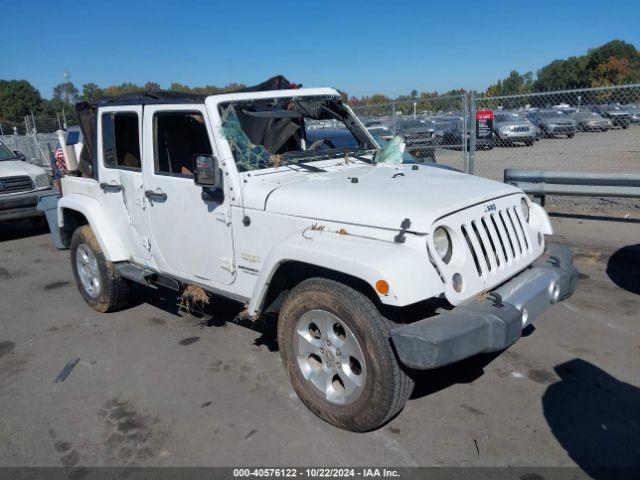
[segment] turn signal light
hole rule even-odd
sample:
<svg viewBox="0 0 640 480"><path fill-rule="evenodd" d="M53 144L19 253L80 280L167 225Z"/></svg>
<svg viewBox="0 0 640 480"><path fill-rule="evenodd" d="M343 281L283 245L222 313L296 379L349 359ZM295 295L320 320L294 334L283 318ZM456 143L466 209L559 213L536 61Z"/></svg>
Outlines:
<svg viewBox="0 0 640 480"><path fill-rule="evenodd" d="M389 284L384 280L378 280L375 285L375 288L377 292L383 295L387 295L389 292Z"/></svg>

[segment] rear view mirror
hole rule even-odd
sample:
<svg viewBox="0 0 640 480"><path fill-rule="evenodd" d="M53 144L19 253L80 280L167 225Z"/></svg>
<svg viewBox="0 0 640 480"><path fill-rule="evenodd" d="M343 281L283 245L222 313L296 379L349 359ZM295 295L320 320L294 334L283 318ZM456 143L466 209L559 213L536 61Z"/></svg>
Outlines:
<svg viewBox="0 0 640 480"><path fill-rule="evenodd" d="M198 154L194 156L195 176L194 180L197 185L213 188L221 186L221 175L218 163L218 159L212 155L202 155Z"/></svg>
<svg viewBox="0 0 640 480"><path fill-rule="evenodd" d="M20 160L22 161L26 161L26 157L25 156L21 151L15 150L13 152L16 157Z"/></svg>

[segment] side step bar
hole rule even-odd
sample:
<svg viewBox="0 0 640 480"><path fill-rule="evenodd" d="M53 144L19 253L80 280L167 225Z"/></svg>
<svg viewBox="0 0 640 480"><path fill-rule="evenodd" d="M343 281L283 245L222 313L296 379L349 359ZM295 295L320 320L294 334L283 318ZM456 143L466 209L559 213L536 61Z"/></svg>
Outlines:
<svg viewBox="0 0 640 480"><path fill-rule="evenodd" d="M164 287L179 292L181 289L181 283L170 277L160 275L158 272L144 268L128 262L118 262L113 264L113 266L117 273L123 277L135 282L157 289L159 287Z"/></svg>

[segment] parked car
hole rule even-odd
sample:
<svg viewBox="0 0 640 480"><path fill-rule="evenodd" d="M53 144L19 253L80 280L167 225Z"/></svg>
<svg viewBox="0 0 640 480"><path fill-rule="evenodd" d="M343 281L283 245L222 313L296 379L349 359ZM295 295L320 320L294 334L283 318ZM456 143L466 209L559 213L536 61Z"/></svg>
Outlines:
<svg viewBox="0 0 640 480"><path fill-rule="evenodd" d="M358 148L358 142L351 132L347 129L341 128L329 128L327 129L318 129L308 130L306 134L307 141L310 146L319 141L319 148L327 150L335 148ZM378 125L366 128L379 145L382 146L394 137L389 128L384 126ZM411 164L426 163L435 163L435 160L431 158L422 158L418 159L405 150L403 153L403 163Z"/></svg>
<svg viewBox="0 0 640 480"><path fill-rule="evenodd" d="M539 110L527 113L526 118L532 123L538 126L541 131L542 137L552 137L561 134L565 135L569 138L574 137L577 125L575 121L566 114L558 110Z"/></svg>
<svg viewBox="0 0 640 480"><path fill-rule="evenodd" d="M502 351L519 339L523 329L552 305L572 295L578 275L568 247L546 243L553 230L547 213L515 186L453 171L415 164L388 164L376 162L377 144L333 88L291 89L281 77L244 91L210 96L170 93L132 94L78 106L85 139L97 139L83 144L78 174L62 176L62 195L46 207L56 247L70 249L72 271L84 302L101 313L126 308L131 298L131 283L174 288L184 298L205 300L217 294L245 304L248 318L277 322L278 346L285 370L297 395L312 412L330 423L349 430L364 431L378 428L399 412L411 394L415 370L437 368L480 353ZM349 130L358 145L332 148L322 141L311 148L304 140L306 123L329 119Z"/></svg>
<svg viewBox="0 0 640 480"><path fill-rule="evenodd" d="M36 207L39 198L42 194L50 193L51 187L49 176L43 168L27 162L23 154L18 151L13 151L0 139L0 221L27 218L34 218L41 217L42 213Z"/></svg>
<svg viewBox="0 0 640 480"><path fill-rule="evenodd" d="M626 104L628 105L623 105L622 108L630 113L631 117L631 123L640 123L640 107L636 104Z"/></svg>
<svg viewBox="0 0 640 480"><path fill-rule="evenodd" d="M578 130L583 131L606 131L612 127L612 123L610 120L606 119L594 112L588 111L578 111L571 114L571 118L576 121Z"/></svg>
<svg viewBox="0 0 640 480"><path fill-rule="evenodd" d="M419 159L430 159L435 162L435 147L443 142L441 134L432 123L423 121L416 119L398 119L393 123L388 125L395 130L395 134L402 136L406 143L406 149L410 154Z"/></svg>
<svg viewBox="0 0 640 480"><path fill-rule="evenodd" d="M518 114L510 112L495 112L493 121L494 137L497 144L502 145L511 145L517 143L523 143L528 146L532 146L536 138L536 126L525 118L521 118Z"/></svg>
<svg viewBox="0 0 640 480"><path fill-rule="evenodd" d="M602 117L610 120L614 127L619 127L623 129L627 129L631 122L631 114L618 105L597 105L592 107L592 111L598 114Z"/></svg>
<svg viewBox="0 0 640 480"><path fill-rule="evenodd" d="M463 149L463 133L464 129L463 122L463 118L458 116L439 116L437 117L430 117L430 121L434 122L434 127L440 134L442 138L442 147L457 150ZM476 150L489 150L493 148L493 137L489 138L476 138ZM470 135L468 131L466 134L467 149L470 149Z"/></svg>

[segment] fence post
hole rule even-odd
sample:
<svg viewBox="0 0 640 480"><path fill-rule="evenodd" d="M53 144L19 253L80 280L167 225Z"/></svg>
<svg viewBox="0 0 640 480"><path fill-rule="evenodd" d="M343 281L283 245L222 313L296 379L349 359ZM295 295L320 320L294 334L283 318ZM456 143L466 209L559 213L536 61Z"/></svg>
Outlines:
<svg viewBox="0 0 640 480"><path fill-rule="evenodd" d="M463 120L462 124L463 128L462 137L463 141L462 144L463 170L468 173L469 166L468 151L469 144L467 140L468 136L469 129L468 114L468 93L466 92L462 95L463 105Z"/></svg>
<svg viewBox="0 0 640 480"><path fill-rule="evenodd" d="M475 118L476 108L476 92L472 90L470 93L469 110L469 143L468 168L467 173L472 174L474 173L474 168L476 148L476 122Z"/></svg>

